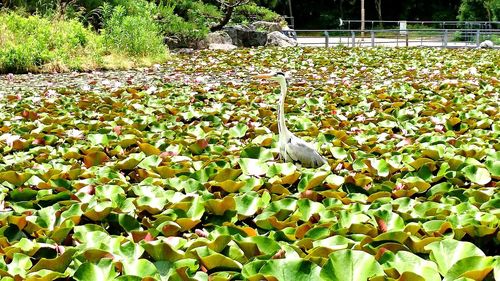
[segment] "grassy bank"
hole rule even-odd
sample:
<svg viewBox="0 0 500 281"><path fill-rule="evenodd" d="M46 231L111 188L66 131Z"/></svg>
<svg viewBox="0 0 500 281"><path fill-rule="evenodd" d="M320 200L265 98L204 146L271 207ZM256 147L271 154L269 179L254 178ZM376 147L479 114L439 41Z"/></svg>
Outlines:
<svg viewBox="0 0 500 281"><path fill-rule="evenodd" d="M23 15L13 12L0 12L0 73L46 72L80 70L130 68L164 62L168 56L167 48L163 44L158 27L146 17L124 15L119 9L111 12L106 28L99 34L86 27L76 19L63 20L54 18L41 17L36 15Z"/></svg>
<svg viewBox="0 0 500 281"><path fill-rule="evenodd" d="M223 18L223 9L219 6L197 0L163 1L156 3L144 0L96 1L89 2L81 1L62 5L61 1L50 0L44 3L34 4L28 1L20 1L8 4L0 13L0 73L46 72L80 70L130 68L164 62L169 56L164 41L168 37L175 47L195 47L209 32L211 27ZM247 24L256 20L281 21L281 17L268 9L252 4L237 7L229 24Z"/></svg>

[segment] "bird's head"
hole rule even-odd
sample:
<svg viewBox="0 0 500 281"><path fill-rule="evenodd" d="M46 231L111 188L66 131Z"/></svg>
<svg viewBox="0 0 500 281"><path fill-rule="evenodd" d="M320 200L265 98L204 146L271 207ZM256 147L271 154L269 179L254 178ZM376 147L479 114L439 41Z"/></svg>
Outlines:
<svg viewBox="0 0 500 281"><path fill-rule="evenodd" d="M286 77L285 73L281 72L273 72L271 73L265 74L261 74L254 76L257 78L274 80L275 81L282 82L280 81L286 82Z"/></svg>

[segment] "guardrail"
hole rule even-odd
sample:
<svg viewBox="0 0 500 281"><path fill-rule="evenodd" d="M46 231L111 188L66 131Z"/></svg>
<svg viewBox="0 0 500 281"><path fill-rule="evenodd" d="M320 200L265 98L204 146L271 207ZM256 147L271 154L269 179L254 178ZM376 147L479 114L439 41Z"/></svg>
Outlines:
<svg viewBox="0 0 500 281"><path fill-rule="evenodd" d="M397 28L403 23L409 27L407 28L425 28L448 29L500 29L500 21L422 21L400 20L365 20L365 30L376 29L386 29ZM361 20L356 20L346 19L340 20L339 18L338 27L344 29L353 30L361 28Z"/></svg>
<svg viewBox="0 0 500 281"><path fill-rule="evenodd" d="M450 48L477 48L485 40L494 40L494 38L500 38L500 29L403 29L379 29L362 31L358 30L296 30L294 35L301 46L323 46L327 47L341 45L353 47L360 46L374 47L379 46L395 47L414 46L439 47Z"/></svg>

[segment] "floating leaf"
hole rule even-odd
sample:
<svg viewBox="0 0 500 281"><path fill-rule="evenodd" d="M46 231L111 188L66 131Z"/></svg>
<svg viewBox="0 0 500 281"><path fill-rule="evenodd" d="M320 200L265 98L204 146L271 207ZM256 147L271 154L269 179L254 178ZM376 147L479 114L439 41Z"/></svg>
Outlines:
<svg viewBox="0 0 500 281"><path fill-rule="evenodd" d="M82 280L80 281L89 280L112 280L118 275L115 270L112 263L112 259L101 259L97 264L86 262L80 265L76 271L73 276L77 280Z"/></svg>
<svg viewBox="0 0 500 281"><path fill-rule="evenodd" d="M458 261L465 258L475 256L484 257L484 253L480 249L470 242L466 242L458 241L451 239L444 239L444 240L436 242L429 244L425 247L426 250L430 250L430 259L438 265L439 271L445 277L450 268Z"/></svg>
<svg viewBox="0 0 500 281"><path fill-rule="evenodd" d="M471 165L464 167L462 170L464 174L471 182L476 183L480 185L484 185L490 182L491 178L490 174L487 169L481 167L473 166L475 165Z"/></svg>
<svg viewBox="0 0 500 281"><path fill-rule="evenodd" d="M330 255L327 262L321 271L320 276L323 280L344 281L353 280L366 280L372 277L385 275L381 267L372 256L364 252L347 249L334 252ZM361 268L364 270L359 270Z"/></svg>

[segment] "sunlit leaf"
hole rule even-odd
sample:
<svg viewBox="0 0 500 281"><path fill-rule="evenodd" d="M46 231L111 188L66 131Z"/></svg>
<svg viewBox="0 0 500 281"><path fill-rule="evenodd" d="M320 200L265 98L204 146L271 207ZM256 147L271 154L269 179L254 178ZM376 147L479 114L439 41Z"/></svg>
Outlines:
<svg viewBox="0 0 500 281"><path fill-rule="evenodd" d="M362 251L348 250L339 250L341 251L334 252L330 255L328 261L322 269L320 275L323 280L341 280L345 281L352 280L366 280L372 277L385 275L382 268L377 262L374 257Z"/></svg>

